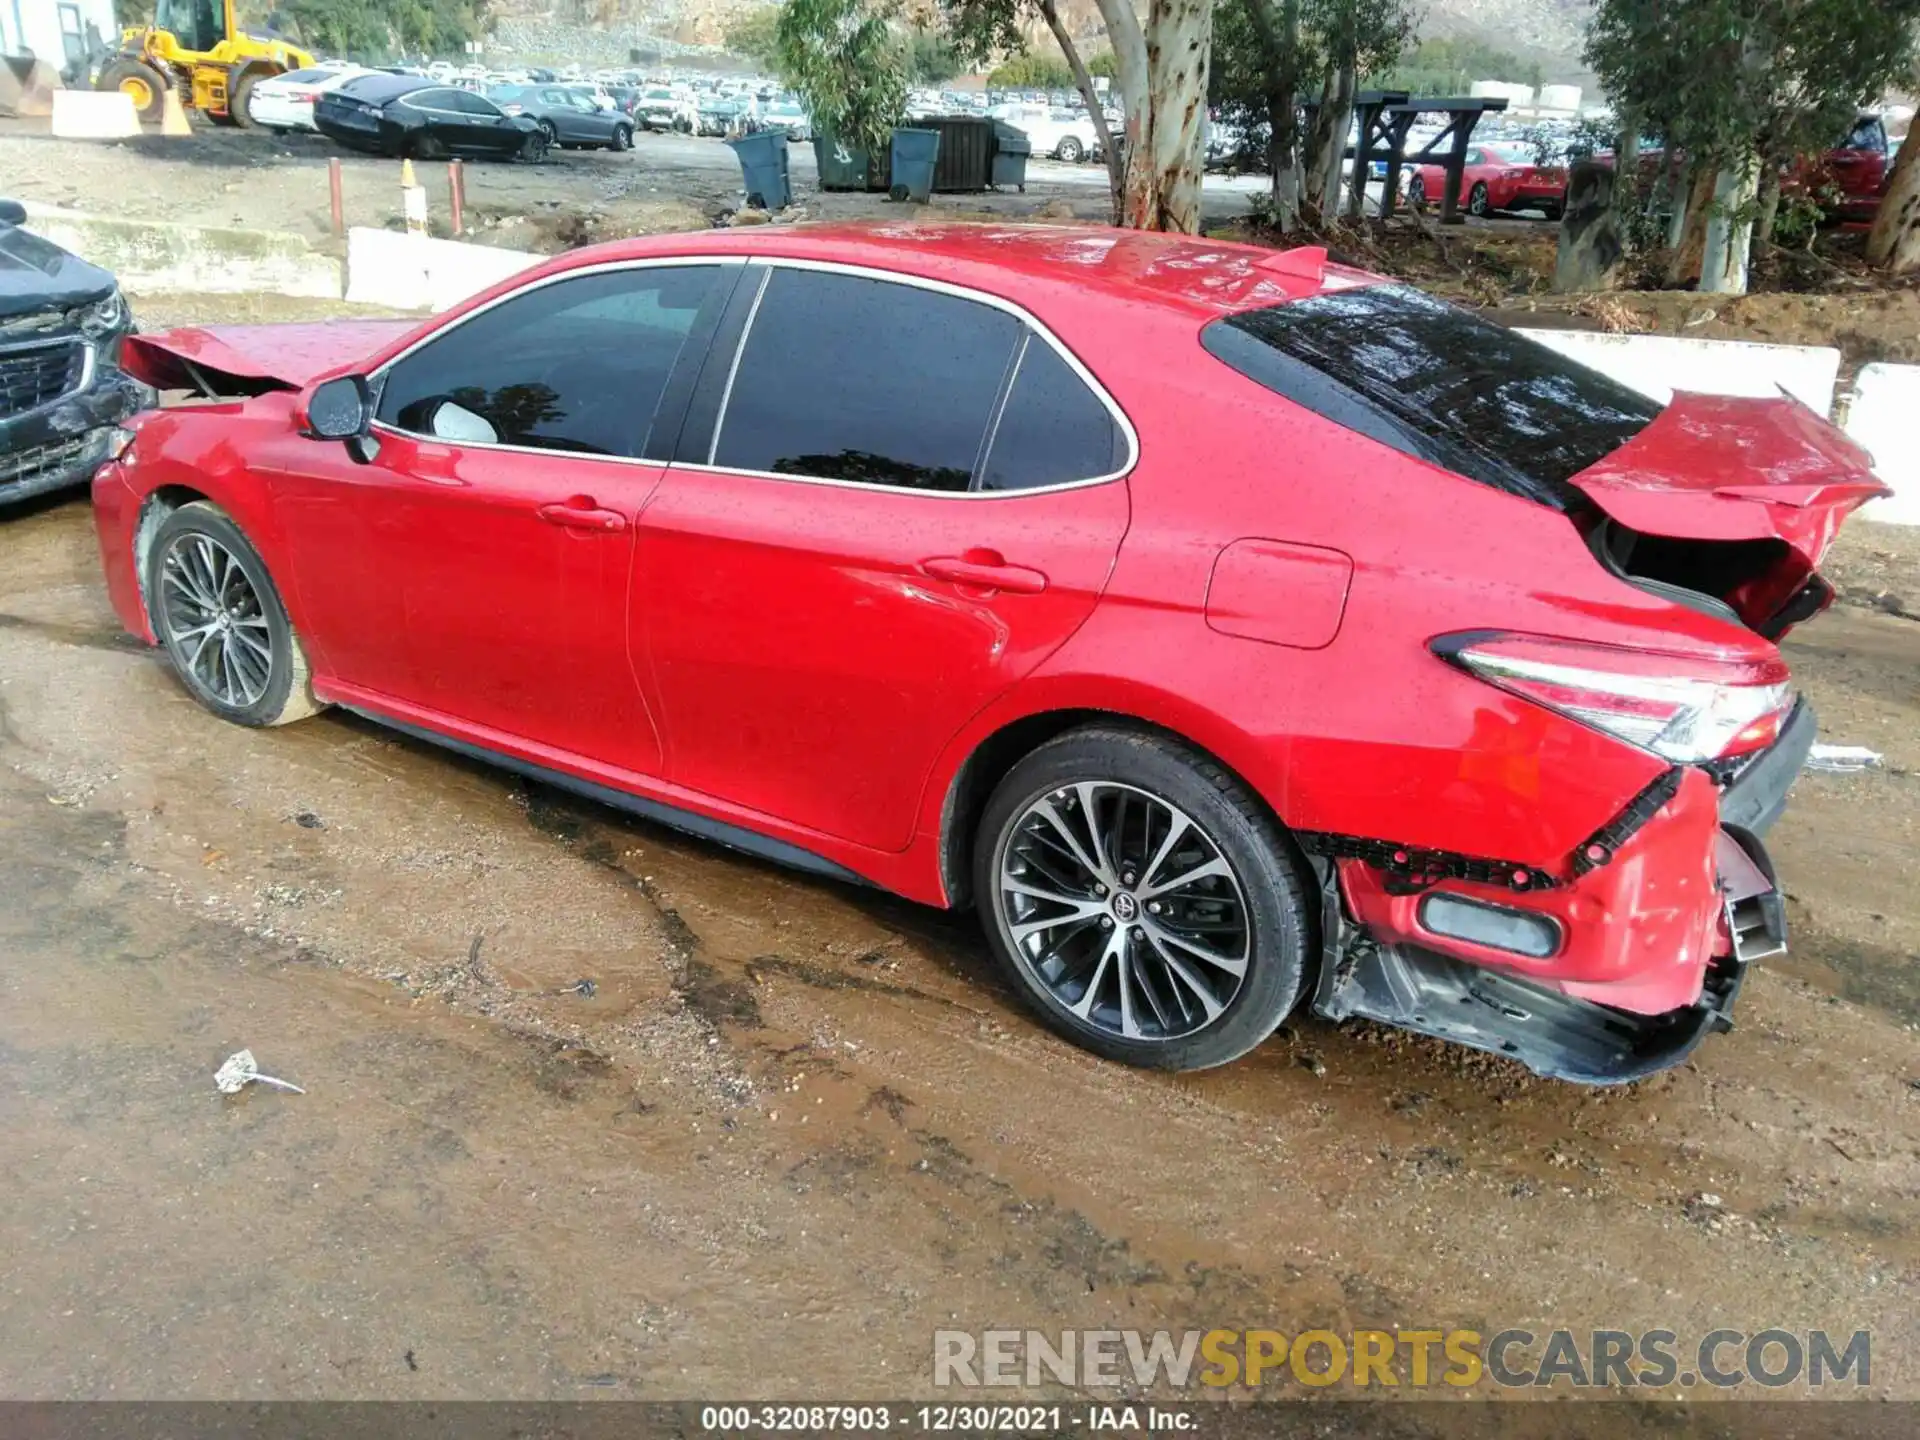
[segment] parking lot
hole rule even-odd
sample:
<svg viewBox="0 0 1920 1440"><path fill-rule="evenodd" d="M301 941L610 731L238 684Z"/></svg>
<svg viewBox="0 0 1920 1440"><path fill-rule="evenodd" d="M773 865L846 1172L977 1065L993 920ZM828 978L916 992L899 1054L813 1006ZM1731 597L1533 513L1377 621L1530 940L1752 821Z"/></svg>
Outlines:
<svg viewBox="0 0 1920 1440"><path fill-rule="evenodd" d="M46 121L0 121L0 168L6 193L22 200L129 218L265 229L293 233L323 247L331 241L327 159L341 159L346 222L352 225L399 225L402 215L399 162L345 152L317 135L278 136L203 127L184 140L150 135L119 143L67 141L46 134ZM541 163L471 162L464 165L470 238L514 248L557 250L590 238L701 228L742 204L740 164L722 140L656 132L637 135L634 150L623 153L586 150L557 152ZM934 197L934 214L1105 220L1109 214L1104 166L1037 160L1029 168L1027 190ZM812 219L867 218L923 213L922 207L893 204L883 195L820 192L811 145L793 144L789 149L796 204ZM1265 186L1264 176L1208 177L1208 210L1224 221L1245 216L1247 195ZM415 167L440 234L449 221L447 166L423 163Z"/></svg>

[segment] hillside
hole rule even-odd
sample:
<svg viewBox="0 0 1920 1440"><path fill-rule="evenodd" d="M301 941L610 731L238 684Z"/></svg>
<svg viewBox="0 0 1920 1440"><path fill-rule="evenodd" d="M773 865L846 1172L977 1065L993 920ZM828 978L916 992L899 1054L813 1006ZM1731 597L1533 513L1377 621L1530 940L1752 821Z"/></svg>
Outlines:
<svg viewBox="0 0 1920 1440"><path fill-rule="evenodd" d="M778 0L494 0L495 42L508 51L605 64L626 63L633 50L654 50L674 54L691 47L718 47L735 16ZM1426 37L1475 38L1539 63L1549 78L1576 78L1583 73L1579 52L1594 0L1429 0L1421 29ZM1094 0L1062 0L1061 9L1075 37L1095 40L1102 30ZM1044 27L1037 27L1036 44L1045 39Z"/></svg>

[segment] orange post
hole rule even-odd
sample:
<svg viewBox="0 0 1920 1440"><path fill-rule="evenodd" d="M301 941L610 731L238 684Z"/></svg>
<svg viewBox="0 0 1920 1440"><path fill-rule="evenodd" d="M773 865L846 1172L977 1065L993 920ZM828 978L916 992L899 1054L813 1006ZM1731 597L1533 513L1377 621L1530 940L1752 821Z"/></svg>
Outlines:
<svg viewBox="0 0 1920 1440"><path fill-rule="evenodd" d="M337 157L330 157L328 163L330 199L331 232L337 237L345 234L341 160Z"/></svg>
<svg viewBox="0 0 1920 1440"><path fill-rule="evenodd" d="M464 168L462 160L454 159L448 163L452 233L457 237L463 233L464 198Z"/></svg>

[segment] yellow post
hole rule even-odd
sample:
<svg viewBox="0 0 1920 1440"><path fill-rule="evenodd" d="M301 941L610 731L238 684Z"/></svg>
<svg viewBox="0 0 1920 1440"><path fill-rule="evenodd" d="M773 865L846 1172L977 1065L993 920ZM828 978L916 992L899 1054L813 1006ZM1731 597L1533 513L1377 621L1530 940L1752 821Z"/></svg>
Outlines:
<svg viewBox="0 0 1920 1440"><path fill-rule="evenodd" d="M401 177L403 196L403 211L407 233L424 235L428 233L427 210L425 190L417 182L410 158L403 158Z"/></svg>

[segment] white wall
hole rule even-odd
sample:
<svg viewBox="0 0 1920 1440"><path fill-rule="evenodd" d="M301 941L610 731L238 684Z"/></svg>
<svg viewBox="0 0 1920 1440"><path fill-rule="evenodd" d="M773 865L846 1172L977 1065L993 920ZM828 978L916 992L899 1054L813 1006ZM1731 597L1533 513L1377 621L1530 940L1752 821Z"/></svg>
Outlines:
<svg viewBox="0 0 1920 1440"><path fill-rule="evenodd" d="M1840 356L1838 349L1757 344L1672 337L1557 330L1520 329L1521 333L1664 404L1678 390L1725 395L1765 397L1784 389L1824 415L1832 415Z"/></svg>
<svg viewBox="0 0 1920 1440"><path fill-rule="evenodd" d="M1846 425L1847 433L1874 454L1876 474L1896 491L1893 497L1872 502L1860 512L1866 518L1887 523L1920 524L1920 366L1871 364L1860 369Z"/></svg>
<svg viewBox="0 0 1920 1440"><path fill-rule="evenodd" d="M346 300L402 308L444 310L547 257L536 254L365 227L349 227Z"/></svg>

